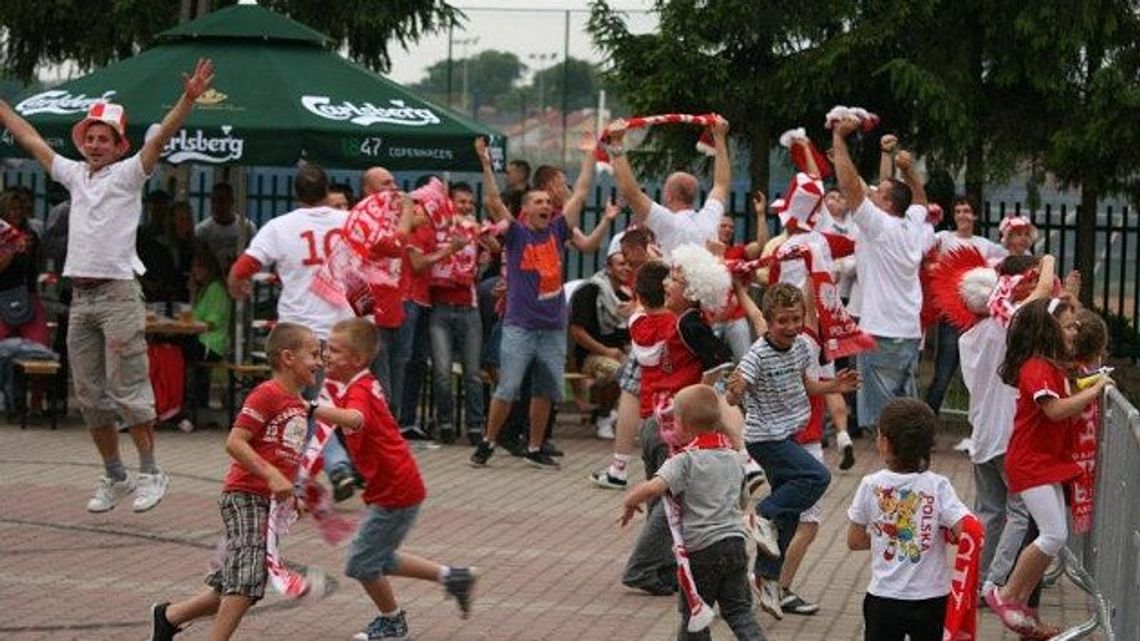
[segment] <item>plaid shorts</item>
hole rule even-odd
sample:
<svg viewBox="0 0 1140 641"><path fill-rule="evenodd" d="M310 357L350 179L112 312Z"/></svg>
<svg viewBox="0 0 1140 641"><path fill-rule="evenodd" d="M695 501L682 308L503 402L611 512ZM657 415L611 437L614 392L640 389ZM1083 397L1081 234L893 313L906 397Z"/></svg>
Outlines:
<svg viewBox="0 0 1140 641"><path fill-rule="evenodd" d="M636 358L631 355L627 355L618 371L617 376L619 383L621 389L636 396L640 395L641 367L637 362Z"/></svg>
<svg viewBox="0 0 1140 641"><path fill-rule="evenodd" d="M225 529L225 549L221 567L206 577L206 584L222 595L241 595L256 601L264 596L267 579L266 557L267 553L267 526L270 502L268 498L241 492L223 492L218 501Z"/></svg>

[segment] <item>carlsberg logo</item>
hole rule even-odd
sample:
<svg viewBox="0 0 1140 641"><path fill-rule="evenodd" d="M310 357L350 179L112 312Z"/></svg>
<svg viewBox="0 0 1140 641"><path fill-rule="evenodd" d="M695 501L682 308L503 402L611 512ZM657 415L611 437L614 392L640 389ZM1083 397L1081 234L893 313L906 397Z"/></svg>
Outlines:
<svg viewBox="0 0 1140 641"><path fill-rule="evenodd" d="M43 113L57 114L61 115L86 113L95 102L107 102L116 94L116 90L107 90L100 96L88 98L84 93L75 96L64 90L52 90L37 94L27 98L16 105L14 110L25 116Z"/></svg>
<svg viewBox="0 0 1140 641"><path fill-rule="evenodd" d="M378 107L367 101L360 106L348 101L333 105L327 96L305 96L300 99L305 109L316 115L330 120L341 121L347 120L357 125L364 126L380 123L417 127L438 124L442 121L429 109L408 107L402 100L389 100L390 107Z"/></svg>
<svg viewBox="0 0 1140 641"><path fill-rule="evenodd" d="M221 126L221 136L209 136L201 129L196 129L192 132L182 129L166 143L161 154L162 159L172 164L176 164L189 161L218 164L241 160L244 149L244 139L231 134L232 126ZM160 127L156 124L148 128L146 138L150 138Z"/></svg>

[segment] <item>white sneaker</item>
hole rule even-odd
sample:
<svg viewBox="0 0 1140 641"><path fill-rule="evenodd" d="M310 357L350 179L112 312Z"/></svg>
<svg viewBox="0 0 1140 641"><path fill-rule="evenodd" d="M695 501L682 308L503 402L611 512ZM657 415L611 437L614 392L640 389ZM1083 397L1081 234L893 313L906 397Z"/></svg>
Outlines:
<svg viewBox="0 0 1140 641"><path fill-rule="evenodd" d="M169 482L168 476L160 470L155 474L148 474L140 473L137 477L133 510L137 512L143 512L149 510L158 504L164 496Z"/></svg>
<svg viewBox="0 0 1140 641"><path fill-rule="evenodd" d="M768 557L777 559L781 556L778 545L777 532L775 525L767 519L752 511L750 517L751 525L750 530L752 538L758 547L758 551Z"/></svg>
<svg viewBox="0 0 1140 641"><path fill-rule="evenodd" d="M185 433L189 433L195 431L195 426L193 422L186 418L182 418L177 425L177 428L181 431Z"/></svg>
<svg viewBox="0 0 1140 641"><path fill-rule="evenodd" d="M94 495L89 501L86 508L89 512L98 513L109 511L114 508L118 501L131 493L134 489L134 484L130 481L129 477L120 481L114 481L107 477L102 477L96 487Z"/></svg>
<svg viewBox="0 0 1140 641"><path fill-rule="evenodd" d="M596 437L603 440L614 440L616 436L614 423L606 420L607 419L603 419L598 422L596 432Z"/></svg>
<svg viewBox="0 0 1140 641"><path fill-rule="evenodd" d="M778 582L771 580L765 580L757 576L750 582L754 594L757 598L762 609L778 620L783 620L783 612L781 604L781 591Z"/></svg>

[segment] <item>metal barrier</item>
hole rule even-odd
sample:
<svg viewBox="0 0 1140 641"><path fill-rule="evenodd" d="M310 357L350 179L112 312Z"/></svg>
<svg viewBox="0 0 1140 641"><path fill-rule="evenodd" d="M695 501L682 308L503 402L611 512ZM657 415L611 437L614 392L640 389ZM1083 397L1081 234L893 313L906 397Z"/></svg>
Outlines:
<svg viewBox="0 0 1140 641"><path fill-rule="evenodd" d="M1053 639L1068 641L1083 638L1099 627L1108 641L1140 641L1140 502L1136 499L1140 491L1140 413L1116 388L1109 388L1103 398L1097 471L1095 509L1091 533L1079 537L1071 536L1069 545L1062 553L1065 572L1076 585L1091 596L1094 607L1093 618L1065 631Z"/></svg>

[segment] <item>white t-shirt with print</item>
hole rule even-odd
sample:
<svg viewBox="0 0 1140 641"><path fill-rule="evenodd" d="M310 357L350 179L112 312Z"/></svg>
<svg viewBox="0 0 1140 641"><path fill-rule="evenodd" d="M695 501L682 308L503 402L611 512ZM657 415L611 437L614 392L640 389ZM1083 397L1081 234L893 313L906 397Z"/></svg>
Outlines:
<svg viewBox="0 0 1140 641"><path fill-rule="evenodd" d="M326 339L335 323L355 315L346 302L342 305L333 305L311 290L312 281L341 235L348 212L327 207L299 208L271 220L256 234L245 253L257 260L265 267L275 266L283 287L278 302L278 316L281 321L294 322L308 326L319 339Z"/></svg>
<svg viewBox="0 0 1140 641"><path fill-rule="evenodd" d="M848 512L849 519L854 524L867 527L871 540L872 572L867 592L879 597L906 600L920 600L946 596L951 590L951 572L947 557L947 546L942 528L949 529L970 512L961 501L947 478L933 472L903 473L881 470L862 479Z"/></svg>
<svg viewBox="0 0 1140 641"><path fill-rule="evenodd" d="M684 244L696 244L703 247L708 240L716 238L719 224L724 212L724 204L717 199L709 198L698 212L691 209L674 212L655 202L651 206L645 225L656 234L657 245L661 248L664 259L668 262L674 249Z"/></svg>
<svg viewBox="0 0 1140 641"><path fill-rule="evenodd" d="M140 156L136 154L91 173L86 162L73 161L56 154L52 162L51 177L69 190L71 203L68 224L67 256L63 276L133 280L136 274L145 274L145 268L136 253L136 236L142 213L142 189L148 176L144 170Z"/></svg>
<svg viewBox="0 0 1140 641"><path fill-rule="evenodd" d="M903 219L890 215L865 198L851 216L859 227L860 237L855 249L857 278L862 283L859 326L866 332L876 336L900 339L921 339L920 316L923 300L919 277L919 271L925 248L931 239L924 206L911 205Z"/></svg>

